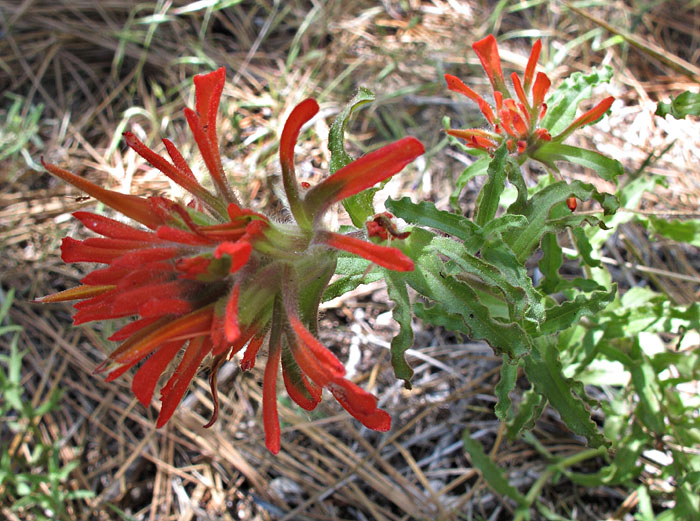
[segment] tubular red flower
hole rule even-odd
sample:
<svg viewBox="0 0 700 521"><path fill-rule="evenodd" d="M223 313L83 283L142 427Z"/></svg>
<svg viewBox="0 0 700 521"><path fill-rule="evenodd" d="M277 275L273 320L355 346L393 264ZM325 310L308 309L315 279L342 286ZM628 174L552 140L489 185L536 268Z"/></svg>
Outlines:
<svg viewBox="0 0 700 521"><path fill-rule="evenodd" d="M550 88L551 82L546 74L540 72L537 75L533 86L532 93L532 107L539 107L543 104L546 94Z"/></svg>
<svg viewBox="0 0 700 521"><path fill-rule="evenodd" d="M496 119L492 108L483 98L465 84L458 78L449 74L445 74L445 80L447 81L448 89L463 94L477 103L481 111L491 125L495 125Z"/></svg>
<svg viewBox="0 0 700 521"><path fill-rule="evenodd" d="M141 404L145 406L149 406L158 381L165 370L175 357L184 344L184 340L176 340L178 341L169 342L160 347L139 369L135 374L132 383L132 391Z"/></svg>

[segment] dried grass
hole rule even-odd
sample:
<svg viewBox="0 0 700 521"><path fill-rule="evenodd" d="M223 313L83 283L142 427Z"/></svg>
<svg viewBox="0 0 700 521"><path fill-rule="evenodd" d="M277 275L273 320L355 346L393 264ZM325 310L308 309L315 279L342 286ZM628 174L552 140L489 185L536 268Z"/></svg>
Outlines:
<svg viewBox="0 0 700 521"><path fill-rule="evenodd" d="M393 432L381 434L365 430L330 401L309 416L282 399L283 451L274 458L263 448L260 415L260 371L243 375L234 363L224 367L220 379L222 407L219 423L207 430L201 428L213 410L203 374L166 428L154 430L156 404L146 410L131 396L129 377L108 384L91 373L109 350L107 324L72 328L69 307L30 305L32 298L74 285L82 268L63 265L57 256L59 237L79 232L66 213L93 203L39 171L34 161L42 154L106 186L141 193L168 191L171 187L118 143L119 133L129 126L151 142L163 133L188 148L180 109L191 102L190 76L220 63L229 69L222 133L236 181L251 188L257 204L275 206L267 178L276 175L274 156L277 131L294 104L308 95L318 96L329 117L359 84L375 89L380 99L352 128L356 149L385 140L408 128L430 146L440 143L439 122L448 113L458 125L473 119L472 109L446 92L440 77L445 70L484 84L469 43L493 29L510 38L502 44L504 62L519 70L525 63L528 44L515 36L544 35L552 40L551 53L578 35L591 35L555 64L554 77L606 63L618 70L611 91L620 99L612 115L583 139L620 160L632 172L673 140L677 144L649 168L668 179L668 187L644 198L643 211L698 215L700 142L696 122L653 118L654 101L694 86L693 68L683 71L626 44L591 50L612 36L595 19L575 14L558 2L524 3L445 0L394 2L232 2L222 10L207 8L213 2L0 1L3 37L0 41L0 89L24 97L23 117L40 103L44 111L36 137L22 154L4 159L0 177L0 283L20 295L10 317L25 328L20 341L29 352L23 374L25 389L36 405L56 387L64 391L60 409L40 418L39 427L46 440L62 440L61 460L81 462L70 478L69 488L94 490L96 498L67 504L73 520L120 519L115 506L137 520L273 519L298 520L510 519L513 507L490 492L469 463L460 441L465 428L482 441L523 491L535 480L544 462L527 444L503 440L492 409L499 362L484 345L463 342L438 330L419 331L411 361L417 371L411 392L393 380L386 350L394 328L385 319L389 306L385 292L359 291L325 307L320 338L344 356L359 348L361 385L377 393L394 418ZM630 286L648 278L681 302L698 300L698 253L650 241L642 231L628 226L608 253ZM682 2L660 4L642 12L620 1L588 11L647 45L661 47L669 57L691 64L698 62L698 8ZM624 519L635 503L626 490L586 490L568 483L545 488L542 500L578 519ZM408 171L392 189L445 204L461 156L442 150L420 172ZM552 453L569 454L582 448L551 412L537 425L537 435ZM321 176L329 158L321 139L304 144L301 172L311 178ZM26 439L10 439L11 451L29 450ZM569 177L595 181L588 173L571 171ZM17 517L0 497L3 515ZM668 272L685 274L687 281L663 276ZM473 200L476 188L471 186L464 205ZM328 120L316 124L322 138Z"/></svg>

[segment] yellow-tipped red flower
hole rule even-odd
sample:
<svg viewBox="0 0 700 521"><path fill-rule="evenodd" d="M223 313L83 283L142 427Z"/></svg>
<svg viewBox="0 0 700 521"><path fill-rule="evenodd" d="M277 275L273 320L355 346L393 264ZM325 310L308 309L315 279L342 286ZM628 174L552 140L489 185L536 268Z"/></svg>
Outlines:
<svg viewBox="0 0 700 521"><path fill-rule="evenodd" d="M281 137L280 152L284 187L295 222L280 223L240 206L223 170L216 131L216 118L225 80L224 68L195 78L196 111L185 109L186 118L213 182L215 194L200 184L175 146L163 139L170 161L150 149L129 132L125 133L125 143L195 198L187 206L163 197L142 198L106 190L52 164L43 163L47 170L147 228L133 226L89 212L77 212L73 215L98 236L80 241L66 237L62 244L62 259L67 262L94 262L107 265L84 276L81 286L39 299L40 303L77 300L74 323L123 318L132 319L109 339L122 342L97 370L113 380L141 362L132 382L133 393L145 405L149 405L161 376L175 365L159 394L162 404L156 426L163 426L171 417L204 360L210 359L210 383L215 403L211 426L217 417L216 371L224 361L245 348L241 364L244 371L253 367L260 347L268 345L268 358L264 373L262 406L267 448L275 454L280 450L280 431L276 405L277 374L281 363L284 384L292 400L309 411L320 402L322 389L327 388L348 412L370 429L388 430L392 421L387 413L377 408L376 398L344 378L345 369L338 359L316 339L318 302L334 270L338 249L359 255L390 270L413 270L413 262L399 250L325 230L320 219L330 205L389 178L425 151L415 138L404 138L348 164L316 186L300 192L294 172L294 147L302 126L318 112L318 104L309 98L297 106L288 118Z"/></svg>
<svg viewBox="0 0 700 521"><path fill-rule="evenodd" d="M531 155L545 142L564 140L573 130L598 120L610 107L615 98L608 97L576 120L565 130L552 138L549 130L541 125L547 112L547 105L544 100L552 83L545 73L539 72L535 75L535 71L541 48L541 40L536 41L532 48L522 82L516 73L512 73L511 80L516 96L512 96L506 84L503 74L496 39L492 34L473 44L473 48L479 58L492 86L495 108L455 76L446 73L445 78L449 89L464 95L476 103L491 126L491 130L477 129L449 129L448 134L465 140L467 146L487 151L491 153L505 141L510 152L520 156Z"/></svg>

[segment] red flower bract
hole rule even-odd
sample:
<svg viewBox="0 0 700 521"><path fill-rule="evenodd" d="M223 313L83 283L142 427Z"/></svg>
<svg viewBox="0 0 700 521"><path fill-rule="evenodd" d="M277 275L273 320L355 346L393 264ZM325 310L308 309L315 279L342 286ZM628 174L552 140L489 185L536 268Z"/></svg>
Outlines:
<svg viewBox="0 0 700 521"><path fill-rule="evenodd" d="M170 161L149 148L130 133L124 133L126 144L194 197L187 205L161 197L142 198L106 190L55 165L41 162L47 170L140 224L132 226L104 216L81 211L73 215L100 237L79 240L64 238L61 257L67 262L93 262L106 265L84 276L81 286L38 299L44 303L77 300L74 323L123 318L133 319L110 338L122 342L97 369L113 380L141 362L131 384L137 400L148 407L162 375L172 366L169 377L160 390L161 407L156 426L160 427L170 419L195 375L205 360L209 360L210 384L215 404L211 425L217 416L216 373L223 362L246 347L240 367L251 370L260 347L268 345L268 357L264 373L262 406L267 448L275 454L280 450L280 432L276 401L278 371L281 363L284 384L293 401L311 411L321 400L322 388L327 387L345 409L368 428L387 431L392 423L387 413L377 408L377 399L348 380L342 363L316 339L318 303L329 279L333 275L338 249L364 257L390 270L413 270L413 263L401 250L324 230L320 219L330 205L388 178L425 151L415 138L404 138L354 161L315 187L300 192L294 172L294 146L302 126L318 112L318 104L308 98L291 113L282 134L280 150L284 187L295 222L277 222L259 213L241 207L223 171L216 132L216 116L225 81L224 68L195 78L196 112L186 108L185 115L211 177L216 194L200 184L175 146L163 139Z"/></svg>

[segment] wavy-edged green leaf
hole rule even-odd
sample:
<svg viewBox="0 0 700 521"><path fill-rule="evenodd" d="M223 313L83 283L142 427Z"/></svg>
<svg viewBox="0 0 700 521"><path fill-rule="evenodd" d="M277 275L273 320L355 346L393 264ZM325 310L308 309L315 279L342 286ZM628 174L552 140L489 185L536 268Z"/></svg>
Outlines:
<svg viewBox="0 0 700 521"><path fill-rule="evenodd" d="M506 169L506 161L508 154L508 150L505 143L495 151L487 169L488 178L480 192L477 201L477 208L474 218L474 222L479 226L483 226L494 218L499 207L501 195L505 187L505 181L507 176Z"/></svg>
<svg viewBox="0 0 700 521"><path fill-rule="evenodd" d="M520 507L527 507L528 503L526 498L511 485L501 470L484 450L480 442L472 437L468 431L464 432L463 439L464 446L470 457L472 465L479 470L486 481L493 490L502 496L512 498Z"/></svg>
<svg viewBox="0 0 700 521"><path fill-rule="evenodd" d="M374 95L368 88L360 87L350 101L343 108L331 125L328 140L328 148L331 154L329 169L331 174L350 163L353 159L347 152L345 148L345 129L347 122L355 109L376 99ZM373 198L378 188L373 187L343 200L343 205L350 216L354 225L359 228L363 227L366 220L374 214Z"/></svg>
<svg viewBox="0 0 700 521"><path fill-rule="evenodd" d="M498 267L501 272L505 275L510 284L523 290L527 297L527 303L525 317L530 320L539 323L543 321L545 317L545 308L542 299L542 294L533 286L533 282L528 273L527 267L520 263L512 250L497 236L492 239L487 241L481 250L482 258L493 265Z"/></svg>
<svg viewBox="0 0 700 521"><path fill-rule="evenodd" d="M657 108L655 115L663 117L670 115L677 119L683 119L689 115L696 116L700 116L700 93L694 93L689 91L685 91L674 98L672 97L670 103L660 102L657 104Z"/></svg>
<svg viewBox="0 0 700 521"><path fill-rule="evenodd" d="M509 394L515 387L517 376L518 362L505 359L501 367L499 383L493 389L498 400L495 409L496 416L502 421L506 421L509 416L509 412L512 406L512 402Z"/></svg>
<svg viewBox="0 0 700 521"><path fill-rule="evenodd" d="M375 95L368 89L364 87L360 87L352 98L343 108L333 122L329 130L328 143L328 148L331 154L329 169L331 174L350 163L353 158L346 152L344 135L347 122L354 110L363 105L375 100Z"/></svg>
<svg viewBox="0 0 700 521"><path fill-rule="evenodd" d="M599 176L608 181L614 181L625 172L622 165L619 161L607 157L597 152L552 141L543 144L533 153L532 158L554 167L554 161L567 161L596 171Z"/></svg>
<svg viewBox="0 0 700 521"><path fill-rule="evenodd" d="M436 229L460 239L466 243L474 245L470 248L479 247L483 240L480 228L469 219L457 214L436 209L434 203L425 201L418 203L413 203L408 196L398 200L388 199L385 204L388 210L399 217L410 223L418 224Z"/></svg>
<svg viewBox="0 0 700 521"><path fill-rule="evenodd" d="M459 197L463 189L472 178L482 175L486 175L489 164L492 160L488 155L477 159L462 172L458 177L455 183L455 188L450 197L450 206L456 211L460 211Z"/></svg>
<svg viewBox="0 0 700 521"><path fill-rule="evenodd" d="M546 101L547 107L547 112L540 126L548 129L551 135L555 136L563 131L573 122L576 117L577 108L580 102L591 97L593 88L599 84L609 82L613 75L613 68L607 65L602 68L594 69L591 73L587 74L576 72L564 80Z"/></svg>
<svg viewBox="0 0 700 521"><path fill-rule="evenodd" d="M558 412L566 425L575 433L585 437L592 447L606 446L610 444L599 430L596 424L592 419L584 401L580 396L573 394L573 382L564 376L553 336L545 336L535 339L535 346L529 356L524 357L523 362L526 375L537 392L543 395Z"/></svg>
<svg viewBox="0 0 700 521"><path fill-rule="evenodd" d="M547 403L546 399L532 388L524 393L522 399L514 416L507 422L507 430L508 436L511 440L515 439L526 429L530 429L534 426L535 422L541 415Z"/></svg>
<svg viewBox="0 0 700 521"><path fill-rule="evenodd" d="M391 343L391 361L395 376L404 380L404 385L407 389L411 388L410 380L413 374L413 370L405 359L405 352L413 346L414 336L411 323L413 312L405 280L401 274L388 270L384 270L386 283L389 297L394 303L392 311L392 317L399 325L399 331Z"/></svg>
<svg viewBox="0 0 700 521"><path fill-rule="evenodd" d="M540 333L544 335L564 330L576 323L584 316L593 316L599 313L607 307L615 298L617 291L617 285L613 285L610 291L605 290L599 291L593 291L590 295L579 294L573 299L551 307L547 309L545 321L540 324Z"/></svg>
<svg viewBox="0 0 700 521"><path fill-rule="evenodd" d="M415 312L419 317L427 322L444 327L451 330L462 332L474 339L487 341L497 354L504 354L511 358L520 358L529 352L531 348L530 339L520 325L516 323L504 323L493 318L488 308L481 303L476 292L466 284L458 281L450 276L442 275L438 272L422 270L421 275L430 289L430 295L437 303L430 307L426 307L419 303L414 306Z"/></svg>
<svg viewBox="0 0 700 521"><path fill-rule="evenodd" d="M639 401L636 411L636 415L649 430L657 435L661 435L665 434L664 416L659 401L663 394L658 383L655 371L649 361L643 354L639 338L635 336L630 354L633 363L629 368L632 377L631 381L634 387Z"/></svg>
<svg viewBox="0 0 700 521"><path fill-rule="evenodd" d="M572 230L577 249L584 263L589 266L595 267L599 267L601 264L600 258L593 257L594 252L584 228L578 227L574 227Z"/></svg>
<svg viewBox="0 0 700 521"><path fill-rule="evenodd" d="M483 282L500 290L510 310L511 320L516 321L522 319L529 305L528 296L523 288L511 282L497 265L491 264L483 259L469 253L456 241L446 238L435 238L431 244L437 253L441 253L452 260L466 273L477 277Z"/></svg>
<svg viewBox="0 0 700 521"><path fill-rule="evenodd" d="M582 183L578 181L567 183L560 181L547 186L536 193L528 200L523 212L528 222L527 227L503 235L504 240L516 254L518 259L522 262L531 254L534 248L538 245L543 234L547 232L559 231L570 226L579 226L584 222L591 224L603 225L601 221L593 216L567 213L556 219L550 219L550 214L557 205L562 207L568 197L573 196L583 200L594 199L600 203L606 215L614 213L619 205L615 197L609 194L600 194L593 185Z"/></svg>
<svg viewBox="0 0 700 521"><path fill-rule="evenodd" d="M523 177L521 169L517 162L513 157L509 156L507 160L506 170L508 181L517 189L517 195L516 199L508 208L508 213L513 214L520 214L526 205L528 197L528 191L527 186Z"/></svg>

